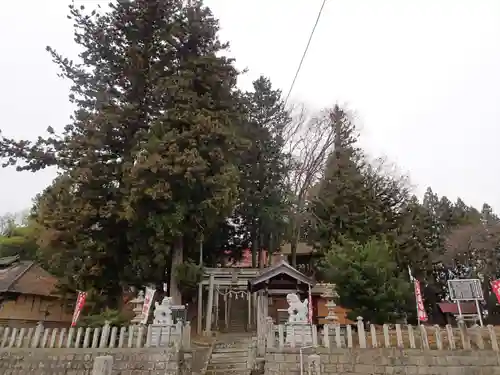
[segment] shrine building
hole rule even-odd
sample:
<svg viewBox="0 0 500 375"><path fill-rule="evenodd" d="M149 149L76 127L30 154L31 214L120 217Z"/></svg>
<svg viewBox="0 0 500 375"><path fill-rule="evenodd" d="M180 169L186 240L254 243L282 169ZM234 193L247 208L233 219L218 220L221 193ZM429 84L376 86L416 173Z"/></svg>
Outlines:
<svg viewBox="0 0 500 375"><path fill-rule="evenodd" d="M203 279L199 287L198 293L197 334L205 333L209 335L214 331L237 332L253 332L261 329L265 319L272 319L275 324L285 323L289 317L288 310L289 305L286 298L287 294L297 294L301 301L308 300L311 294L311 323L320 325L332 322L332 313L335 317L335 321L341 324L353 324L346 317L346 310L333 304L334 290L334 284L316 283L314 276L306 275L290 265L285 254L273 254L269 266L261 268L247 267L251 264L249 251L243 255L243 260L231 267L205 268ZM260 258L267 259L267 254Z"/></svg>

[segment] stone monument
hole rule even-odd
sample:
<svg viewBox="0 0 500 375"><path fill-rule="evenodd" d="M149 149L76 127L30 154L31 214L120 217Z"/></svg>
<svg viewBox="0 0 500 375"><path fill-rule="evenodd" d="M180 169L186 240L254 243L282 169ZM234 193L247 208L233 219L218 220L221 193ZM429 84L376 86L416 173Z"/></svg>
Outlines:
<svg viewBox="0 0 500 375"><path fill-rule="evenodd" d="M289 343L294 342L302 346L312 343L312 329L311 325L308 321L308 301L307 299L302 302L295 292L287 295L286 299L289 306L287 311L289 315L288 322L286 328L286 342Z"/></svg>
<svg viewBox="0 0 500 375"><path fill-rule="evenodd" d="M162 299L161 303L155 302L154 316L151 333L151 346L161 347L168 346L174 340L177 335L176 328L172 320L172 297L166 296ZM167 289L166 284L164 284L164 292Z"/></svg>

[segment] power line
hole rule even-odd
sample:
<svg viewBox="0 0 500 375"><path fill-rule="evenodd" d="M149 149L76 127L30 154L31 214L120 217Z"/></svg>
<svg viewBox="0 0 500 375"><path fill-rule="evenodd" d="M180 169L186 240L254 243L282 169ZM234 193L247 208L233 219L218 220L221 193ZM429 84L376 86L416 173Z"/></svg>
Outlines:
<svg viewBox="0 0 500 375"><path fill-rule="evenodd" d="M295 83L300 71L303 63L308 51L311 42L320 19L323 10L327 0L323 0L321 7L318 14L314 25L311 32L310 36L303 54L298 67L291 85L285 100L285 107L287 103L294 86Z"/></svg>

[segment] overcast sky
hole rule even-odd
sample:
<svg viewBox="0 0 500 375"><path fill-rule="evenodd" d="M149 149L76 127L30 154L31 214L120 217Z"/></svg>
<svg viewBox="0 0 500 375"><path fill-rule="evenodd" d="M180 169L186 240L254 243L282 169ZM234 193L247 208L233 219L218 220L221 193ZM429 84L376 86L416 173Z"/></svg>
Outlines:
<svg viewBox="0 0 500 375"><path fill-rule="evenodd" d="M313 109L329 106L336 102L346 103L357 112L362 130L364 147L374 156L386 156L409 174L419 196L430 185L436 192L453 200L460 195L467 203L479 206L486 201L500 212L500 167L495 147L500 141L500 0L327 0L327 4L291 98L295 102L303 102ZM0 15L1 54L0 65L0 128L6 136L31 139L43 133L49 124L58 130L68 123L72 109L67 100L68 84L56 76L57 70L44 47L49 44L68 57L74 57L78 51L72 40L72 22L66 19L68 0L25 0L4 2ZM269 76L277 87L288 90L322 0L206 0L222 25L222 37L231 42L231 52L240 68L249 68L249 73L240 81L243 88L261 74ZM30 207L32 198L49 184L56 172L18 173L13 170L0 169L0 213L20 211ZM85 4L105 4L109 1L85 0Z"/></svg>

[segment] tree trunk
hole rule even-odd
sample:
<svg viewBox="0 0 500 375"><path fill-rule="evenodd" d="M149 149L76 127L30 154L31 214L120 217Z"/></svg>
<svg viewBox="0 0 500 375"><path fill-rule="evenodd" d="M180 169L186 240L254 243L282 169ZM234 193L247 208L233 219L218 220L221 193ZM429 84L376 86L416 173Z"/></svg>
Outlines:
<svg viewBox="0 0 500 375"><path fill-rule="evenodd" d="M263 256L263 247L264 242L261 234L258 238L259 238L258 251L258 264L260 269L262 269L264 267Z"/></svg>
<svg viewBox="0 0 500 375"><path fill-rule="evenodd" d="M274 246L274 239L272 231L269 236L269 242L267 252L267 266L269 266L271 265L271 261L272 255L275 251Z"/></svg>
<svg viewBox="0 0 500 375"><path fill-rule="evenodd" d="M173 244L172 253L172 263L170 277L170 297L172 297L172 303L175 305L182 305L182 297L178 285L176 278L176 266L183 264L183 237L179 235L175 240Z"/></svg>
<svg viewBox="0 0 500 375"><path fill-rule="evenodd" d="M297 241L294 239L291 244L291 262L293 267L296 267L297 263Z"/></svg>
<svg viewBox="0 0 500 375"><path fill-rule="evenodd" d="M252 236L252 247L251 251L252 255L252 267L255 268L257 267L257 261L258 241L258 232L255 228L255 230Z"/></svg>
<svg viewBox="0 0 500 375"><path fill-rule="evenodd" d="M297 251L298 245L300 238L300 229L297 225L292 232L291 249L291 265L294 267L298 266L297 265Z"/></svg>

